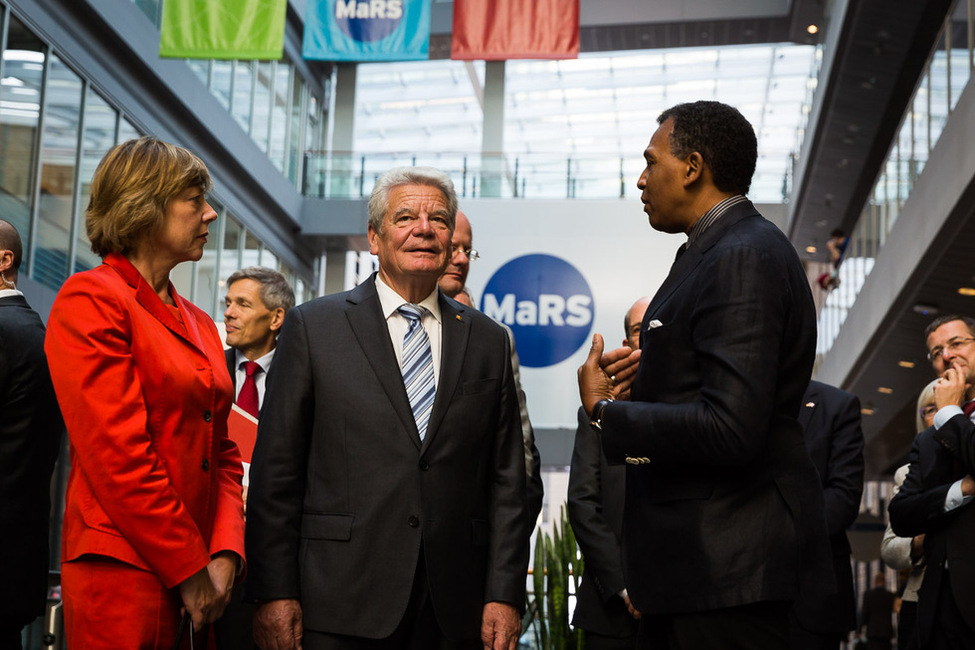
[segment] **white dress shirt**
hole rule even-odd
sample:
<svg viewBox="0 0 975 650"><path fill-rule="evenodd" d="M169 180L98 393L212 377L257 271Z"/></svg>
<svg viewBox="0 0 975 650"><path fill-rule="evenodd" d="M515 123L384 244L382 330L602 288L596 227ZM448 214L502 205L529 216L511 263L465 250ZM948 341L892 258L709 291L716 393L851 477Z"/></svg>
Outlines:
<svg viewBox="0 0 975 650"><path fill-rule="evenodd" d="M409 302L384 283L377 273L376 280L376 287L382 310L383 315L386 321L397 362L402 370L402 352L404 339L409 327L409 320L397 311L399 307ZM435 385L439 384L440 363L441 355L441 312L438 298L439 288L435 287L433 291L418 304L426 309L420 322L428 334L431 347Z"/></svg>

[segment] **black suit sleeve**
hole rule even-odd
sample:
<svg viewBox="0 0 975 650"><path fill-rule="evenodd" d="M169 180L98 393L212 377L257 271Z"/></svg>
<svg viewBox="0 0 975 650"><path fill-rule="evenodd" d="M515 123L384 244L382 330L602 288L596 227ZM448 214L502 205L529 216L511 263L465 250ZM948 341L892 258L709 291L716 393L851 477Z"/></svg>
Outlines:
<svg viewBox="0 0 975 650"><path fill-rule="evenodd" d="M584 410L580 408L578 412L578 422L568 484L568 516L577 541L584 557L586 573L592 572L601 599L605 602L625 587L619 539L605 518L602 505L601 452L599 436L590 426Z"/></svg>
<svg viewBox="0 0 975 650"><path fill-rule="evenodd" d="M966 472L971 475L975 475L975 426L969 418L961 413L952 417L939 429L934 433L934 437L961 463Z"/></svg>
<svg viewBox="0 0 975 650"><path fill-rule="evenodd" d="M830 449L826 475L821 477L824 489L825 508L828 533L833 536L843 532L852 524L858 515L862 492L864 467L863 452L864 442L861 427L860 401L857 397L844 391L838 391L834 392L843 404L838 404L831 424Z"/></svg>
<svg viewBox="0 0 975 650"><path fill-rule="evenodd" d="M939 469L930 466L935 459L931 457L934 450L931 446L939 444L931 439L934 431L932 427L917 436L911 450L908 473L899 491L892 499L888 508L891 527L894 533L901 537L912 537L944 527L953 515L944 511L945 500L951 484L950 480L926 481L924 477ZM930 450L922 455L922 447ZM933 483L929 488L925 483Z"/></svg>
<svg viewBox="0 0 975 650"><path fill-rule="evenodd" d="M688 367L688 372L670 371L666 380L675 395L683 389L687 399L665 402L617 401L604 408L602 445L610 462L622 463L626 456L646 457L665 466L692 461L700 465L739 466L753 462L766 452L780 381L775 370L781 367L780 357L793 342L784 340L784 332L798 299L787 290L769 290L768 280L789 274L779 259L757 246L733 245L711 252L688 281L694 284L681 290L692 302L686 319L644 331L641 367L652 373L656 360L653 355L672 355L660 366L668 368ZM805 384L808 379L795 378Z"/></svg>
<svg viewBox="0 0 975 650"><path fill-rule="evenodd" d="M314 401L309 337L301 310L292 308L286 317L274 362L276 368L287 368L287 372L273 372L267 378L266 396L250 471L251 483L249 491L246 533L246 545L248 560L247 598L251 600L267 600L300 597L300 584L298 554L303 500L307 475L308 453L314 420Z"/></svg>

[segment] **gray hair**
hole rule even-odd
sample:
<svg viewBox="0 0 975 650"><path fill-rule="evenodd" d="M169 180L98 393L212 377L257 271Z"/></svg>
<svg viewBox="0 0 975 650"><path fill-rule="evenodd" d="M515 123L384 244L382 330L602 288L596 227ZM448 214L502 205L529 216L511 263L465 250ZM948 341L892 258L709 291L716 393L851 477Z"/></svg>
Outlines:
<svg viewBox="0 0 975 650"><path fill-rule="evenodd" d="M938 381L937 379L932 381L923 388L919 396L917 403L917 407L915 411L916 419L916 429L918 433L926 429L920 412L922 408L929 404L934 403L934 387Z"/></svg>
<svg viewBox="0 0 975 650"><path fill-rule="evenodd" d="M454 186L448 175L440 170L430 167L398 167L387 171L378 178L369 198L368 206L369 224L377 234L381 233L384 219L388 206L388 197L391 190L396 187L406 185L424 185L432 187L440 191L445 200L449 219L449 229L453 234L458 206L458 202Z"/></svg>
<svg viewBox="0 0 975 650"><path fill-rule="evenodd" d="M225 283L228 288L234 283L240 280L247 279L255 281L261 285L260 296L266 308L270 310L281 308L286 312L295 305L295 297L292 287L281 273L270 268L258 266L251 266L239 270L230 275Z"/></svg>

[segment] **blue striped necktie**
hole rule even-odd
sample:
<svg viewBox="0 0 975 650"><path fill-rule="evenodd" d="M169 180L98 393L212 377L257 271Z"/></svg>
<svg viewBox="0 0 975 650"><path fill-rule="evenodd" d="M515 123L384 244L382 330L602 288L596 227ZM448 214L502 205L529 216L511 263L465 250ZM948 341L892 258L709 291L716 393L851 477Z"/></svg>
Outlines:
<svg viewBox="0 0 975 650"><path fill-rule="evenodd" d="M413 304L407 303L398 308L398 312L409 321L409 327L403 341L402 360L402 373L407 394L421 442L424 438L432 409L436 391L433 369L432 353L429 338L421 322L425 309Z"/></svg>

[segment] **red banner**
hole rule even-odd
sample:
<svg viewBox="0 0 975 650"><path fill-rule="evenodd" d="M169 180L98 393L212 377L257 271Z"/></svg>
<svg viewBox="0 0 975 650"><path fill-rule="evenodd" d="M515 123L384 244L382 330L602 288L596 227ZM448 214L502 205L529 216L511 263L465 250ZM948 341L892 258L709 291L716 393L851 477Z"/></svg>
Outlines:
<svg viewBox="0 0 975 650"><path fill-rule="evenodd" d="M560 59L579 58L579 0L454 0L452 44L451 58L457 60Z"/></svg>

